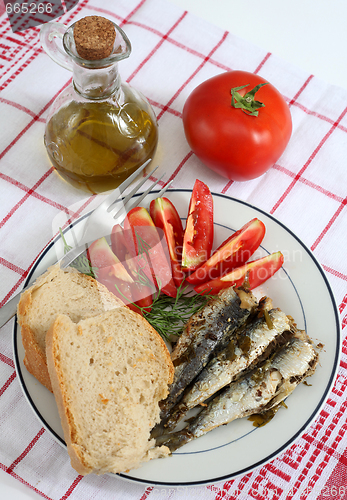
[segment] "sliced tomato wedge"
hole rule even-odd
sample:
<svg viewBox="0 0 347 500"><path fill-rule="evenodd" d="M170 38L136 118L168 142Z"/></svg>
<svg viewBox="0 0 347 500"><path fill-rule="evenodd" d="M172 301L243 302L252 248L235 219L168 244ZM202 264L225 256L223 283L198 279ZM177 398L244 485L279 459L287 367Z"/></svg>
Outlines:
<svg viewBox="0 0 347 500"><path fill-rule="evenodd" d="M118 224L113 226L111 233L111 247L113 252L119 259L122 263L126 260L126 256L129 251L124 235L123 228Z"/></svg>
<svg viewBox="0 0 347 500"><path fill-rule="evenodd" d="M99 271L98 276L101 269L107 268L109 274L112 274L122 280L126 282L133 282L133 280L124 266L113 252L104 236L95 241L89 246L88 251L89 259L91 263L92 267L96 267Z"/></svg>
<svg viewBox="0 0 347 500"><path fill-rule="evenodd" d="M152 290L148 287L143 286L134 279L109 246L107 240L103 237L92 243L88 249L88 254L92 267L97 268L97 280L104 285L127 305L132 309L139 313L139 308L135 305L145 308L149 310L152 303Z"/></svg>
<svg viewBox="0 0 347 500"><path fill-rule="evenodd" d="M217 294L220 290L233 286L239 287L246 283L249 284L249 288L253 289L260 285L272 276L282 267L284 260L283 254L279 251L267 256L247 263L235 269L226 275L196 286L194 290L198 293L203 295L208 294Z"/></svg>
<svg viewBox="0 0 347 500"><path fill-rule="evenodd" d="M121 300L124 304L137 313L143 314L144 309L146 313L150 311L152 302L152 295L146 295L146 291L144 287L139 287L137 283L133 282L127 282L120 279L111 272L110 273L110 268L101 268L98 273L98 281L104 285L107 289Z"/></svg>
<svg viewBox="0 0 347 500"><path fill-rule="evenodd" d="M142 260L144 272L148 275L148 265L159 290L165 294L175 298L177 294L177 289L173 280L170 262L166 255L168 252L164 234L161 238L157 229L150 215L146 209L142 207L134 207L127 215L124 222L124 234L130 245L132 245L138 258ZM128 238L130 233L133 238Z"/></svg>
<svg viewBox="0 0 347 500"><path fill-rule="evenodd" d="M187 277L187 281L192 284L197 284L206 282L210 280L226 274L229 271L246 263L259 246L265 235L265 225L259 219L254 218L237 231L222 243L209 259L192 274Z"/></svg>
<svg viewBox="0 0 347 500"><path fill-rule="evenodd" d="M181 285L185 278L185 275L182 271L181 264L181 260L183 240L183 229L182 222L175 207L174 206L171 201L164 197L153 200L150 205L150 214L156 227L161 229L164 233L169 251L173 279L177 287Z"/></svg>
<svg viewBox="0 0 347 500"><path fill-rule="evenodd" d="M193 272L200 266L210 258L212 249L214 229L213 231L213 199L209 189L203 182L197 179L195 183L190 201L186 226L184 234L182 254L182 269L186 272Z"/></svg>
<svg viewBox="0 0 347 500"><path fill-rule="evenodd" d="M131 230L129 236L130 237L126 238L123 228L117 223L112 229L111 236L111 244L113 252L117 255L135 281L139 281L139 272L141 265L137 256L135 246L132 238L132 234ZM148 264L147 266L148 270L148 274L151 278L151 275ZM153 282L151 279L151 285Z"/></svg>

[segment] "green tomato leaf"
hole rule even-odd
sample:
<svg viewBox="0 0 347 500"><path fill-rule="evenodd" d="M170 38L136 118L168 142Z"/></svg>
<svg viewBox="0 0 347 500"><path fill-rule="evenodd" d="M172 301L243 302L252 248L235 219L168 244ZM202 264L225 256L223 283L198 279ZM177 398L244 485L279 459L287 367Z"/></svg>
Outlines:
<svg viewBox="0 0 347 500"><path fill-rule="evenodd" d="M254 99L256 92L263 86L268 84L266 81L265 83L261 83L256 86L242 97L239 93L239 89L240 90L248 86L249 84L239 87L235 87L231 89L231 96L232 94L231 105L232 107L242 109L243 112L251 116L258 116L259 112L259 108L264 107L264 103L261 102Z"/></svg>

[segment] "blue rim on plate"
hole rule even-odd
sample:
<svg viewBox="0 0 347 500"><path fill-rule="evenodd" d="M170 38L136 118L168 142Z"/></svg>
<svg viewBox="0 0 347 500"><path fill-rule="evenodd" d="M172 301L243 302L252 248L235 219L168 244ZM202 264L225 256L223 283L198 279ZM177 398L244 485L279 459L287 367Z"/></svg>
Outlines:
<svg viewBox="0 0 347 500"><path fill-rule="evenodd" d="M214 477L201 478L197 480L172 480L148 479L139 473L140 469L127 474L118 474L119 477L135 482L160 486L194 486L210 484L229 479L248 473L256 468L269 462L290 446L315 420L322 408L333 386L337 373L341 350L341 335L338 309L329 283L322 268L311 251L295 234L276 218L259 208L248 203L222 194L212 193L215 200L219 200L220 203L229 202L254 213L253 217L261 215L282 229L306 255L309 260L313 265L316 277L328 295L330 301L331 313L335 323L330 325L335 334L336 345L330 354L330 363L332 367L328 377L324 379L325 389L318 397L317 401L307 417L290 437L272 452L267 454L248 466L240 468L229 473L219 475L214 473ZM42 416L26 384L19 355L20 334L16 321L13 332L13 344L15 364L21 387L31 407L42 424L62 446L66 446L65 441ZM50 251L61 237L59 235L46 247L33 266L24 284L27 285L41 261ZM178 451L173 454L175 457L201 454L207 452L214 452L221 448L229 446L229 442L224 442L212 448L182 452ZM304 306L299 293L289 273L284 269L286 277L290 281L296 295L299 306L302 310L302 319L306 327L306 319ZM168 190L166 196L174 195L187 197L191 191L187 189ZM68 233L72 228L87 218L89 213L80 218L64 230L64 234ZM216 221L215 225L231 231L231 225ZM258 430L257 428L252 428L247 432L247 436ZM159 191L154 191L149 194L154 198ZM235 441L246 437L241 434ZM264 246L264 252L270 253ZM178 206L175 207L180 211Z"/></svg>

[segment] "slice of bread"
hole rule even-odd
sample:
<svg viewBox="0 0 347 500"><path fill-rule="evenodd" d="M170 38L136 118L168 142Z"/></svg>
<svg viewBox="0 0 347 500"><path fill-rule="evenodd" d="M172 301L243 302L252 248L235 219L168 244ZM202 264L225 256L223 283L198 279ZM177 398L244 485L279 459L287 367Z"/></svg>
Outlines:
<svg viewBox="0 0 347 500"><path fill-rule="evenodd" d="M75 324L82 319L100 314L105 311L120 307L124 304L102 285L92 278L83 274L72 268L61 269L58 264L50 268L27 290L22 295L17 310L17 317L21 330L22 340L25 351L24 364L29 372L51 391L52 389L46 363L45 340L47 331L59 313L67 314Z"/></svg>
<svg viewBox="0 0 347 500"><path fill-rule="evenodd" d="M164 457L170 453L166 446L156 447L154 439L150 439L150 431L159 421L159 401L165 398L168 392L168 385L172 382L174 370L168 349L159 335L143 317L127 308L121 307L91 318L85 319L76 324L66 315L58 315L46 337L46 348L48 368L55 397L58 407L72 467L80 474L85 475L91 472L101 474L109 472L116 473L128 471L153 458Z"/></svg>

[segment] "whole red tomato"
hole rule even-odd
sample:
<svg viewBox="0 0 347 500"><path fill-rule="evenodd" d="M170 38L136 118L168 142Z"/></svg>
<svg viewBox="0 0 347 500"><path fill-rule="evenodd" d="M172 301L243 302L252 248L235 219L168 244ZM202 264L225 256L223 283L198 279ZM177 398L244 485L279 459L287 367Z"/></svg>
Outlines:
<svg viewBox="0 0 347 500"><path fill-rule="evenodd" d="M244 71L230 71L210 78L195 88L186 101L183 111L183 121L185 134L189 145L198 158L207 166L226 178L237 181L244 181L258 177L267 171L278 159L286 148L292 132L292 123L290 111L283 97L276 88L260 76ZM242 97L246 99L245 105L250 109L242 109L238 101L242 101ZM233 107L232 102L237 106Z"/></svg>

